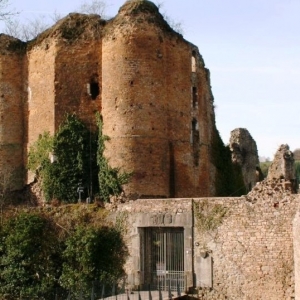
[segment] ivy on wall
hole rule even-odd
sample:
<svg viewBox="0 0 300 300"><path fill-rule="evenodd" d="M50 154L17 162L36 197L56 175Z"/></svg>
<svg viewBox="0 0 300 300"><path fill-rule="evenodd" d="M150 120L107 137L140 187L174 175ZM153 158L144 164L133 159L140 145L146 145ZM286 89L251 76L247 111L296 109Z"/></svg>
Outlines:
<svg viewBox="0 0 300 300"><path fill-rule="evenodd" d="M105 143L109 138L102 134L102 123L100 115L96 116L98 127L98 133L91 132L82 121L81 121L74 115L67 115L64 121L59 128L58 132L52 138L48 132L40 136L30 149L28 160L28 168L33 171L37 171L46 200L49 201L56 199L66 203L73 203L78 201L78 190L79 186L83 188L81 198L91 197L98 194L103 201L109 201L110 195L119 195L122 191L122 185L128 182L130 177L130 173L121 173L119 168L114 168L110 167L107 160L104 156ZM49 158L49 153L52 153L55 159L51 162Z"/></svg>
<svg viewBox="0 0 300 300"><path fill-rule="evenodd" d="M110 195L117 195L121 194L122 190L122 185L127 184L131 176L131 173L121 172L119 168L114 168L110 167L107 160L104 155L105 145L105 141L109 141L109 137L103 134L102 130L103 124L100 114L96 114L98 129L98 143L97 160L97 164L99 168L99 177L98 175L99 183L99 194L101 199L108 201Z"/></svg>

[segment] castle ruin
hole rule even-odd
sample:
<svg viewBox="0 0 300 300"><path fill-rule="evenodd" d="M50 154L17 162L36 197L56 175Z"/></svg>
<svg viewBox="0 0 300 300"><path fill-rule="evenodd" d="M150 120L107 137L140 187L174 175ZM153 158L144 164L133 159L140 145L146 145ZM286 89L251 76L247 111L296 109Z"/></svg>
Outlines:
<svg viewBox="0 0 300 300"><path fill-rule="evenodd" d="M43 132L55 133L67 113L74 113L89 126L95 128L95 112L101 112L103 119L103 133L110 137L105 154L112 166L133 173L130 183L125 187L126 194L131 198L153 198L208 196L215 194L216 171L212 161L211 146L216 130L209 72L196 46L188 42L179 34L172 30L151 1L126 1L115 18L106 22L97 15L70 14L27 44L3 34L0 35L1 99L0 161L2 174L14 174L14 189L21 189L26 181L24 170L29 148Z"/></svg>
<svg viewBox="0 0 300 300"><path fill-rule="evenodd" d="M288 155L283 158L278 153L279 161L283 162L272 177L255 186L248 195L236 198L208 198L216 194L217 170L212 151L214 140L217 136L209 74L197 47L172 30L152 2L144 0L126 1L115 18L106 21L95 15L70 14L28 44L5 35L0 36L0 175L13 177L12 189L22 189L27 179L25 168L29 148L45 130L54 135L67 113L74 113L93 129L95 127L94 112L102 113L104 134L110 137L105 154L113 167L119 167L134 174L125 191L132 199L145 198L119 205L111 210L112 219L124 215L125 238L130 254L125 267L131 287L152 284L172 284L172 288L176 290L178 281L182 289L197 287L205 299L300 299L300 267L299 236L300 220L298 195L294 194L287 180L291 178L292 160ZM162 245L170 250L167 261L163 256L166 252L159 250ZM180 264L174 267L174 252ZM248 183L254 184L254 177L249 178ZM158 254L160 261L155 261Z"/></svg>

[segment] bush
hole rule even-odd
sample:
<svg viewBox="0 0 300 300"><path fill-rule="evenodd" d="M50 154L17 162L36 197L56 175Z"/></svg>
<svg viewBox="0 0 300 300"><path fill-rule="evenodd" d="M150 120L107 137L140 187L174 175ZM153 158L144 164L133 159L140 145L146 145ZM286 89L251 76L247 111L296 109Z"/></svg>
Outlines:
<svg viewBox="0 0 300 300"><path fill-rule="evenodd" d="M4 224L1 231L0 266L0 294L9 296L9 299L17 299L22 296L29 297L49 297L53 295L61 269L60 267L61 263L59 257L60 247L53 229L45 218L35 214L27 214L23 213Z"/></svg>
<svg viewBox="0 0 300 300"><path fill-rule="evenodd" d="M64 262L62 275L60 279L61 284L65 289L72 290L73 294L78 295L83 292L83 294L88 294L91 290L94 281L114 282L121 278L124 275L123 266L126 257L127 251L121 236L119 232L115 229L106 227L98 228L85 227L79 226L75 231L66 241L66 248L63 254Z"/></svg>

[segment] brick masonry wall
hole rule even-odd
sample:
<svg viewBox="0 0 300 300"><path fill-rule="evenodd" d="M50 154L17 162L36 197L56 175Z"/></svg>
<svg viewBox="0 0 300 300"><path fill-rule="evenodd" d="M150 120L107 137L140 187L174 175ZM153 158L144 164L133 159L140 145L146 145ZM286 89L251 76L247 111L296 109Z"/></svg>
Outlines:
<svg viewBox="0 0 300 300"><path fill-rule="evenodd" d="M155 15L150 23L149 15L141 13L137 15L132 14L121 8L117 17L107 27L103 38L102 57L102 111L104 123L104 133L110 137L107 147L106 154L113 167L120 167L127 172L134 171L133 176L125 191L130 198L145 197L189 197L193 195L208 196L213 194L214 179L211 171L212 167L208 148L211 143L211 136L214 129L214 123L208 72L204 68L203 61L198 53L198 58L196 74L192 74L191 59L193 50L197 48L190 44L177 34L164 31L153 19L160 17ZM195 165L193 146L191 140L193 118L197 119L199 127L200 143L199 157ZM197 76L195 81L198 91L198 104L196 108L192 107L192 76Z"/></svg>
<svg viewBox="0 0 300 300"><path fill-rule="evenodd" d="M54 126L55 88L55 69L56 47L56 39L45 39L40 43L33 47L28 53L28 99L27 108L25 114L28 124L28 147L38 139L39 135L46 131L50 131L50 134L54 134L55 126Z"/></svg>
<svg viewBox="0 0 300 300"><path fill-rule="evenodd" d="M95 113L101 111L101 78L102 74L101 69L101 41L96 39L77 39L70 41L60 39L57 44L55 64L55 129L56 131L64 119L66 113L74 113L89 126L90 123L95 130ZM98 84L99 90L99 94L94 100L90 94L90 83Z"/></svg>
<svg viewBox="0 0 300 300"><path fill-rule="evenodd" d="M193 248L193 267L196 285L201 286L200 293L207 299L234 299L238 300L247 299L267 299L271 300L294 299L294 254L293 247L292 222L299 203L299 195L291 194L289 183L278 180L276 181L265 181L255 186L254 190L247 195L239 198L209 198L154 200L140 200L118 206L115 216L127 213L127 221L123 224L126 232L125 236L129 247L130 257L126 266L127 273L138 276L139 256L138 231L137 227L152 226L149 220L153 214L162 214L169 213L175 215L179 212L191 217L193 209L194 221L190 220L194 224L193 237L191 244ZM203 262L202 256L203 252L208 254L206 259L211 259L212 270L201 270L198 264ZM179 226L189 228L188 216ZM212 286L209 285L211 271L212 273ZM201 216L205 216L204 223L201 223ZM166 223L159 226L171 226ZM208 285L202 284L208 281Z"/></svg>
<svg viewBox="0 0 300 300"><path fill-rule="evenodd" d="M13 190L21 189L24 183L23 180L24 173L23 164L23 144L24 132L23 128L24 124L23 119L23 99L24 95L23 78L23 71L22 66L24 62L24 55L15 53L11 52L0 56L0 167L0 183L6 188Z"/></svg>

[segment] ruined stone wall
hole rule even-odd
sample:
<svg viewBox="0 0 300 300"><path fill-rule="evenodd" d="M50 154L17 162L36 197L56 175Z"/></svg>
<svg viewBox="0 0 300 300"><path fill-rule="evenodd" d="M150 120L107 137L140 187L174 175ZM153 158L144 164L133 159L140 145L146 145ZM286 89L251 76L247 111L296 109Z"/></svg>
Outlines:
<svg viewBox="0 0 300 300"><path fill-rule="evenodd" d="M205 299L263 299L292 299L294 292L294 276L292 222L299 199L297 195L290 194L290 183L287 187L284 181L274 181L256 185L253 191L245 197L220 199L194 200L203 208L202 215L206 215L206 222L217 223L217 228L210 230L202 230L195 212L195 242L199 242L199 246L195 248L195 257L199 256L202 249L212 253L213 261L213 290L207 294ZM227 214L222 218L218 218L224 207ZM221 224L218 224L218 219L221 219Z"/></svg>
<svg viewBox="0 0 300 300"><path fill-rule="evenodd" d="M298 209L294 219L293 226L293 230L294 250L294 258L295 278L295 299L298 300L300 299L300 234L299 236L300 228L300 212L298 207Z"/></svg>
<svg viewBox="0 0 300 300"><path fill-rule="evenodd" d="M208 149L212 128L212 109L207 74L200 56L197 51L197 69L192 73L192 53L196 48L182 39L178 34L164 28L165 24L158 10L148 15L147 10L156 9L146 2L139 2L141 7L129 4L120 9L118 16L107 26L103 40L102 57L102 110L104 125L104 133L110 137L107 147L106 154L114 167L122 167L126 172L135 171L130 182L125 188L127 195L132 198L141 197L185 197L195 195L210 195L212 183L211 168ZM193 83L197 91L197 104L193 104ZM192 77L196 78L192 84Z"/></svg>
<svg viewBox="0 0 300 300"><path fill-rule="evenodd" d="M56 49L55 72L55 132L64 119L66 113L74 113L88 125L92 124L95 130L95 113L101 109L101 41L81 39L71 41L59 39ZM92 91L98 87L98 91Z"/></svg>
<svg viewBox="0 0 300 300"><path fill-rule="evenodd" d="M38 139L39 135L46 131L50 131L50 134L54 134L55 130L54 122L55 100L55 69L56 47L56 39L45 39L41 43L34 45L27 54L28 60L28 94L27 107L25 107L25 114L28 124L28 147Z"/></svg>
<svg viewBox="0 0 300 300"><path fill-rule="evenodd" d="M22 188L24 183L23 178L24 174L23 161L23 144L24 132L23 128L24 124L23 119L23 102L25 95L23 80L24 80L23 68L24 60L24 51L19 51L18 48L13 48L10 46L18 47L18 43L16 39L2 35L0 37L1 50L0 57L0 181L1 189L17 190ZM20 41L19 46L22 46Z"/></svg>
<svg viewBox="0 0 300 300"><path fill-rule="evenodd" d="M192 271L195 275L193 280L189 281L188 287L193 285L200 288L200 295L209 300L234 299L264 299L273 300L292 299L294 295L294 266L292 225L294 216L299 203L299 196L291 193L291 185L287 182L278 180L276 181L265 181L256 185L249 195L238 198L208 198L186 199L140 200L118 206L114 214L125 233L130 255L126 265L127 273L135 278L130 277L136 284L140 284L141 265L140 256L140 233L139 228L155 226L166 227L178 226L184 228L186 261L185 268L186 274L190 273L189 260L189 252L193 253L192 262ZM170 214L172 222L163 222L171 219L165 217ZM158 225L156 220L161 220Z"/></svg>
<svg viewBox="0 0 300 300"><path fill-rule="evenodd" d="M193 286L193 267L192 263L193 257L192 253L193 231L192 204L192 199L149 199L151 200L142 199L121 205L111 213L111 218L116 223L117 227L122 229L124 240L128 247L129 255L125 267L128 286L133 288L144 284L144 277L143 262L141 261L142 249L141 243L143 234L142 229L150 227L180 227L184 228L184 267L186 284L189 286Z"/></svg>

